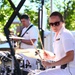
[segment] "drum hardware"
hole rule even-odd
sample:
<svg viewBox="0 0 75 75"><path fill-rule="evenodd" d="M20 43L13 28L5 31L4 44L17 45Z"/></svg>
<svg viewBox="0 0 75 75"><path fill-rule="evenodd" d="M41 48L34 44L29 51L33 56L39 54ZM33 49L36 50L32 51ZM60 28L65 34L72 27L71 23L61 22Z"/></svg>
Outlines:
<svg viewBox="0 0 75 75"><path fill-rule="evenodd" d="M22 75L29 75L27 74L31 71L29 70L33 70L37 69L36 60L36 59L28 57L23 54L22 55L22 51L24 53L26 53L24 52L29 53L29 51L26 51L22 49L18 49L18 50L16 57L19 58L21 57L17 56L18 55L20 55L22 57L20 63L24 63L20 66L21 72L22 73L24 74ZM18 52L21 50L21 52L19 54ZM23 62L22 60L23 58Z"/></svg>
<svg viewBox="0 0 75 75"><path fill-rule="evenodd" d="M24 71L24 68L26 68L26 63L25 65L23 57L19 54L17 54L15 55L20 67L21 73L21 75L26 75L30 72L27 71ZM16 68L15 69L16 71Z"/></svg>
<svg viewBox="0 0 75 75"><path fill-rule="evenodd" d="M30 62L28 61L30 60L26 60L25 68L29 68L27 67L31 68L32 67Z"/></svg>
<svg viewBox="0 0 75 75"><path fill-rule="evenodd" d="M11 70L10 66L7 66L6 68L8 75L11 71Z"/></svg>
<svg viewBox="0 0 75 75"><path fill-rule="evenodd" d="M25 67L24 62L24 60L20 60L19 62L20 66L20 69L23 69Z"/></svg>
<svg viewBox="0 0 75 75"><path fill-rule="evenodd" d="M1 68L0 71L0 75L12 75L14 72L14 61L10 53L8 52L0 52L0 57L1 65L0 63Z"/></svg>
<svg viewBox="0 0 75 75"><path fill-rule="evenodd" d="M37 69L40 70L44 70L46 69L42 66L41 61L42 60L37 59L36 63L37 65Z"/></svg>
<svg viewBox="0 0 75 75"><path fill-rule="evenodd" d="M11 74L11 70L10 66L6 66L3 62L4 65L1 67L0 71L0 75L10 75Z"/></svg>
<svg viewBox="0 0 75 75"><path fill-rule="evenodd" d="M4 70L5 75L7 75L6 73L10 74L9 73L11 74L13 74L15 72L16 68L14 65L15 65L13 58L9 52L3 52L4 55L1 55L1 61L3 65L2 67L4 67L5 71ZM22 58L16 58L19 63L21 71L22 69L23 71L24 66Z"/></svg>
<svg viewBox="0 0 75 75"><path fill-rule="evenodd" d="M25 61L26 63L25 65L24 61L25 60L21 57L17 57L18 62L19 62L21 73L24 73L22 74L26 73L26 75L27 75L28 71L24 71L24 68L31 68L32 67L30 61L28 60ZM20 55L19 53L18 55Z"/></svg>
<svg viewBox="0 0 75 75"><path fill-rule="evenodd" d="M3 60L5 62L11 61L11 58L3 56L2 55L1 60Z"/></svg>
<svg viewBox="0 0 75 75"><path fill-rule="evenodd" d="M8 66L6 66L5 69L5 75L10 75L11 73L11 68Z"/></svg>
<svg viewBox="0 0 75 75"><path fill-rule="evenodd" d="M3 75L5 72L5 68L4 68L0 66L0 75Z"/></svg>
<svg viewBox="0 0 75 75"><path fill-rule="evenodd" d="M10 52L4 52L8 58L11 58L11 56Z"/></svg>
<svg viewBox="0 0 75 75"><path fill-rule="evenodd" d="M31 65L28 65L29 62L27 60L27 64L24 63L24 59L21 57L17 57L16 55L16 58L19 63L20 69L21 71L21 75L28 75L29 72L28 71L24 71L24 67L25 69L27 66L27 68ZM19 54L18 53L18 55L19 55ZM15 69L16 71L16 68Z"/></svg>
<svg viewBox="0 0 75 75"><path fill-rule="evenodd" d="M19 55L21 54L17 54L15 55L17 60L19 64L21 69L23 69L25 67L24 62L24 60L22 56Z"/></svg>
<svg viewBox="0 0 75 75"><path fill-rule="evenodd" d="M40 62L38 58L36 62L37 66L37 69L40 69Z"/></svg>
<svg viewBox="0 0 75 75"><path fill-rule="evenodd" d="M25 67L24 60L20 59L18 59L19 64L21 72L21 75L24 75L24 70L23 70Z"/></svg>
<svg viewBox="0 0 75 75"><path fill-rule="evenodd" d="M6 62L11 61L11 57L8 57L6 53L4 52L0 52L0 59L2 62Z"/></svg>
<svg viewBox="0 0 75 75"><path fill-rule="evenodd" d="M35 50L35 55L37 55L41 52L38 50L36 52Z"/></svg>

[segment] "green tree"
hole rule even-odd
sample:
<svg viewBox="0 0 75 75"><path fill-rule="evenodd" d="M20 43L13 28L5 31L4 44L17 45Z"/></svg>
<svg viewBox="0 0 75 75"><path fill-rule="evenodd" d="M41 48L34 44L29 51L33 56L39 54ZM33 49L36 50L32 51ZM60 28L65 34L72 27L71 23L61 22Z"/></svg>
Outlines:
<svg viewBox="0 0 75 75"><path fill-rule="evenodd" d="M66 27L71 30L75 30L75 1L71 1L73 0L69 1L68 2L66 7L64 7L64 18L66 23Z"/></svg>
<svg viewBox="0 0 75 75"><path fill-rule="evenodd" d="M38 26L38 16L39 18L38 13L38 9L41 8L42 3L40 2L43 0L30 0L30 2L34 4L33 7L35 6L36 8L36 10L33 10L32 6L28 6L30 7L29 9L27 5L26 7L25 5L26 10L25 8L25 13L27 13L32 17L30 17L32 22L36 25ZM44 5L47 10L47 16L51 15L50 14L50 1L48 0L44 0ZM49 29L49 25L47 23L47 29Z"/></svg>
<svg viewBox="0 0 75 75"><path fill-rule="evenodd" d="M24 13L28 14L32 23L37 26L38 26L38 12L31 9L32 8L27 8L30 6L25 6L25 8Z"/></svg>
<svg viewBox="0 0 75 75"><path fill-rule="evenodd" d="M60 2L59 3L55 2L58 3L56 5L58 9L58 11L60 11L63 15L65 20L66 26L67 29L71 30L75 30L75 0L64 0L62 4L58 4L61 2L58 0L56 0ZM62 7L62 5L63 5L63 6Z"/></svg>
<svg viewBox="0 0 75 75"><path fill-rule="evenodd" d="M0 7L0 32L3 32L3 29L5 25L13 11L8 1L9 0L1 0ZM10 12L10 10L11 10L11 11Z"/></svg>
<svg viewBox="0 0 75 75"><path fill-rule="evenodd" d="M9 19L9 18L13 12L14 11L9 3L9 1L7 0L1 0L0 3L0 12L1 10L0 15L0 32L3 32L3 29L6 23ZM26 13L30 15L31 22L37 26L38 26L38 9L41 4L41 0L30 0L31 3L29 4L35 4L33 6L31 5L26 6L24 3L23 7L24 5L25 7L24 13ZM49 8L50 4L50 2L48 2L48 0L45 0L45 3L44 4L47 10L48 15L50 11L50 6ZM34 10L33 7L37 8ZM12 25L11 27L13 27ZM49 3L46 3L47 2Z"/></svg>

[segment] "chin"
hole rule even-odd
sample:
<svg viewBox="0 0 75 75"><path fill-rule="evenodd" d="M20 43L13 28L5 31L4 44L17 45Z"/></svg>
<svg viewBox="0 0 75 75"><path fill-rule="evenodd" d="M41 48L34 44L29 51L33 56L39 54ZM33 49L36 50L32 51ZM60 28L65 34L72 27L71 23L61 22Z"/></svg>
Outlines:
<svg viewBox="0 0 75 75"><path fill-rule="evenodd" d="M52 30L55 32L57 32L57 30Z"/></svg>

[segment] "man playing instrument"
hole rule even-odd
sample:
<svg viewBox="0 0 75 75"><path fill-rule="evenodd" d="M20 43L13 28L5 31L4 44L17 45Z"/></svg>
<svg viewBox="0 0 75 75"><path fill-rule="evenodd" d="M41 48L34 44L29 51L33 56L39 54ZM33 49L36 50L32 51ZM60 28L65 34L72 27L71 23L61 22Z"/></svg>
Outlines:
<svg viewBox="0 0 75 75"><path fill-rule="evenodd" d="M50 15L49 20L49 25L51 28L55 33L54 39L53 42L53 46L55 57L52 58L47 52L44 52L44 59L46 58L47 59L48 58L55 61L56 62L49 63L51 62L45 61L47 60L42 60L42 65L46 68L47 67L51 67L55 66L55 68L50 68L39 73L35 74L36 75L75 75L75 41L73 36L71 32L65 28L65 23L62 15L58 12L54 12Z"/></svg>

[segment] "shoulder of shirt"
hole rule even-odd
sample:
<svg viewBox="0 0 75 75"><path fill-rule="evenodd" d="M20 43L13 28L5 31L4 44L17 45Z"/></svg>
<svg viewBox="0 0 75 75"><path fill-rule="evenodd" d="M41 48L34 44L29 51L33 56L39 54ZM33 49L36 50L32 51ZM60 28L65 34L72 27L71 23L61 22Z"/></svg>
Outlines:
<svg viewBox="0 0 75 75"><path fill-rule="evenodd" d="M34 25L31 27L34 28L38 29L38 27Z"/></svg>
<svg viewBox="0 0 75 75"><path fill-rule="evenodd" d="M66 29L62 31L64 32L61 33L61 37L65 39L68 38L73 38L73 35L70 30Z"/></svg>
<svg viewBox="0 0 75 75"><path fill-rule="evenodd" d="M72 35L71 31L67 29L64 29L62 33L62 34L66 36L67 35Z"/></svg>

